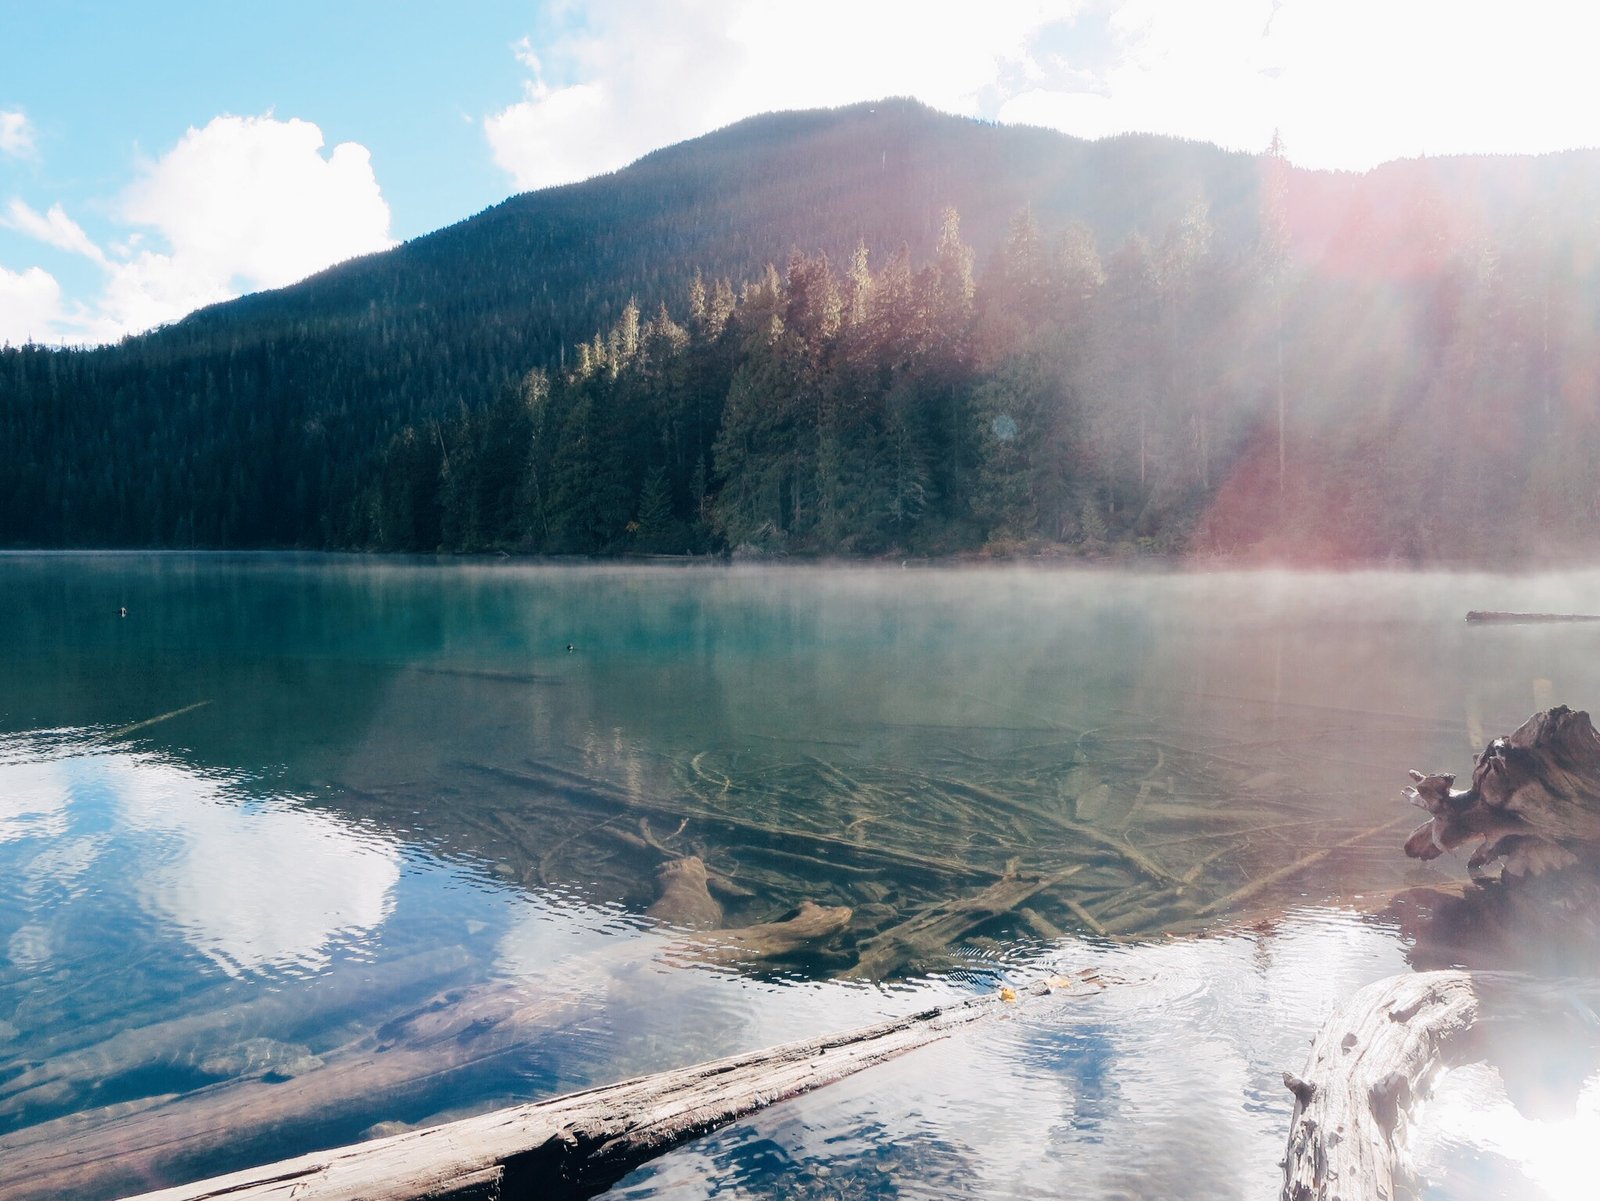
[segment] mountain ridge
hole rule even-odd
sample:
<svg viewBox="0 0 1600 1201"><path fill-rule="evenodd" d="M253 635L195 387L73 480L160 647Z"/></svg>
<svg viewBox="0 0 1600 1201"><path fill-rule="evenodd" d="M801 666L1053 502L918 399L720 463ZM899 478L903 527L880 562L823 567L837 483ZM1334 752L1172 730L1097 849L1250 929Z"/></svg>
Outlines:
<svg viewBox="0 0 1600 1201"><path fill-rule="evenodd" d="M294 283L206 306L140 338L262 298L307 294L411 253L430 255L439 243L471 235L499 222L521 223L546 204L561 209L566 197L587 201L616 184L656 187L663 181L652 176L713 148L725 169L729 151L744 152L755 144L839 134L879 111L900 117L902 125L882 132L903 137L910 121L1011 140L1003 157L1052 161L1060 172L1060 152L1072 152L1085 172L1107 175L1105 158L1121 169L1117 196L1126 196L1129 168L1164 156L1188 158L1175 189L1170 179L1146 180L1141 204L1096 198L1084 205L1085 193L1054 179L1055 194L1035 178L1032 192L1024 183L997 188L998 197L976 205L956 187L926 198L918 218L897 235L883 231L886 221L863 222L856 232L878 256L892 251L897 240L908 241L914 252L930 250L942 208L957 208L981 261L1002 239L1006 221L1026 204L1044 224L1083 219L1106 249L1136 229L1154 230L1182 217L1181 204L1198 197L1222 217L1227 237L1241 241L1254 233L1251 223L1260 207L1252 179L1265 155L1169 135L1128 132L1091 141L1040 126L996 123L942 112L908 97L888 97L844 106L757 114L648 152L624 166L579 181L513 194L477 213L406 240L398 246L343 261ZM1600 182L1600 149L1590 148L1531 154L1460 154L1392 159L1361 171L1290 166L1290 174L1319 199L1301 206L1313 211L1365 187L1388 188L1410 183L1421 173L1456 193L1469 193L1495 181L1481 178L1502 168L1565 167L1590 187ZM704 274L751 278L768 263L780 264L791 250L827 253L837 261L849 253L839 233L785 231L751 254L734 257L710 247L694 262ZM615 311L602 311L584 332L615 318ZM915 190L925 177L898 180L903 191ZM1239 173L1228 179L1224 163Z"/></svg>

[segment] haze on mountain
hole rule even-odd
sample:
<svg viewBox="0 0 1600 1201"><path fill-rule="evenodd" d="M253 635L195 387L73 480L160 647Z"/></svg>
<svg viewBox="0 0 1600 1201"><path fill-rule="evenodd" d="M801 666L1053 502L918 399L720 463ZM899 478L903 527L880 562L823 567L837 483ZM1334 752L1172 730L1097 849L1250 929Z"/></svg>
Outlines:
<svg viewBox="0 0 1600 1201"><path fill-rule="evenodd" d="M1600 196L1600 155L1415 159L1356 175L1294 169L1276 146L1257 156L1140 134L1094 141L943 115L909 100L763 116L655 153L610 176L522 195L436 233L101 349L0 349L0 543L26 546L283 547L555 553L710 552L889 554L1145 551L1322 560L1491 561L1593 551L1598 341L1593 214Z"/></svg>

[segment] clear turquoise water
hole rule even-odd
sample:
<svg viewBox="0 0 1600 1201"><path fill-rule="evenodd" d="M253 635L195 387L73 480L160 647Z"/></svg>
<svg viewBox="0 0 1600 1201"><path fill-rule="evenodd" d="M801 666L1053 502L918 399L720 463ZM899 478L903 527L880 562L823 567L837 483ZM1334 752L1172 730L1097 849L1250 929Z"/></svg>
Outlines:
<svg viewBox="0 0 1600 1201"><path fill-rule="evenodd" d="M1329 1007L1365 981L1406 968L1406 941L1373 911L1381 893L1459 870L1406 863L1398 848L1407 826L1338 846L1396 816L1406 766L1467 768L1471 751L1542 705L1600 697L1595 626L1467 628L1465 609L1593 610L1600 576L1309 575L1086 571L552 567L273 556L0 555L0 1197L60 1195L59 1177L113 1144L164 1145L161 1155L120 1154L72 1185L73 1196L112 1197L382 1132L841 1027L1069 969L1095 966L1120 982L1095 996L1045 1004L737 1125L666 1157L616 1186L622 1196L1018 1196L1053 1190L1095 1197L1272 1196L1289 1109L1280 1081ZM1319 847L1329 857L1246 902L1104 940L1062 907L1067 890L1034 898L1043 926L1004 915L862 977L851 968L876 933L1006 870L1046 871L1081 851L1062 814L1178 870L1197 865L1201 904ZM739 888L722 897L728 926L780 919L806 898L853 908L845 934L797 956L743 963L648 915L661 859L696 853ZM929 877L907 855L973 866L973 879ZM1113 913L1120 883L1071 895Z"/></svg>

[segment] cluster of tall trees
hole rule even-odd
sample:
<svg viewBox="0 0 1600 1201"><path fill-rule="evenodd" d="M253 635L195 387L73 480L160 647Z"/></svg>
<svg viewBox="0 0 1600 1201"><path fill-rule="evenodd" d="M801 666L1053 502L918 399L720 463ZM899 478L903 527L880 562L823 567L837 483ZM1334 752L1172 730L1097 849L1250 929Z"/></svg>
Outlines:
<svg viewBox="0 0 1600 1201"><path fill-rule="evenodd" d="M1348 560L1479 561L1594 548L1600 493L1600 288L1578 224L1533 223L1506 240L1440 224L1424 204L1412 224L1351 232L1319 261L1296 249L1286 166L1268 156L1261 237L1250 247L1219 247L1203 203L1152 236L1137 232L1105 257L1081 223L1045 231L1025 209L981 272L948 209L930 261L915 264L905 250L875 264L863 245L844 263L801 253L739 288L696 279L677 318L665 304L646 320L631 303L614 326L577 349L566 372L533 371L492 405L396 435L384 456L359 542L393 548L514 548L547 552L692 551L725 548L871 554L1058 545Z"/></svg>
<svg viewBox="0 0 1600 1201"><path fill-rule="evenodd" d="M1079 224L1047 236L1024 210L989 270L978 278L955 211L946 210L931 262L916 264L904 248L877 266L863 244L841 265L802 252L740 287L696 276L677 318L664 303L646 320L631 302L610 329L574 349L566 372L533 369L494 403L396 433L385 450L358 540L389 549L521 549L547 552L700 551L719 547L851 553L957 550L999 539L1102 540L1124 525L1114 473L1094 466L1096 433L1084 400L1098 361L1095 319L1105 304L1133 313L1125 341L1149 341L1145 318L1165 320L1174 335L1205 297L1189 279L1168 298L1153 273L1191 270L1172 256L1205 254L1203 213L1158 248L1140 241L1110 288L1091 234ZM1153 487L1154 412L1141 412L1141 469ZM1116 342L1105 349L1146 373L1149 348Z"/></svg>

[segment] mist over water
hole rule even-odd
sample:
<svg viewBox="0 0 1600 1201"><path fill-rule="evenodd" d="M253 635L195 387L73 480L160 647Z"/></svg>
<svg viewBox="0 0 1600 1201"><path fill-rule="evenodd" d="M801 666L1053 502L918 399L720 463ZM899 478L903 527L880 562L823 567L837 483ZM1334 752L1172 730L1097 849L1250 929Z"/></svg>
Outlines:
<svg viewBox="0 0 1600 1201"><path fill-rule="evenodd" d="M0 938L0 1163L85 1151L112 1130L202 1126L221 1097L251 1097L260 1131L158 1169L172 1178L205 1174L357 1138L381 1124L455 1115L873 1020L1057 972L1093 966L1118 983L966 1034L731 1128L663 1159L618 1186L621 1196L770 1195L776 1179L798 1195L1019 1196L1050 1187L1104 1196L1273 1196L1290 1104L1280 1081L1328 1010L1366 981L1407 968L1405 939L1378 912L1385 894L1465 870L1404 859L1401 796L1406 767L1466 771L1472 752L1540 707L1600 698L1600 626L1467 626L1467 609L1572 612L1600 608L1600 571L1536 575L845 568L558 568L274 556L0 556ZM719 896L728 928L780 920L806 899L853 910L843 936L795 957L743 960L645 913L657 900L656 867L695 854L744 890ZM1018 872L1057 872L1079 855L1084 868L1016 913L974 924L947 947L881 948L898 921ZM441 996L468 1022L492 1019L507 1038L428 1083L358 1096L316 1091L404 1054L419 1076L461 1041L419 1018ZM1296 876L1233 903L1255 879L1323 848L1330 853ZM1194 882L1182 890L1142 877L1127 848ZM152 1181L105 1178L76 1191L107 1198ZM31 1196L18 1168L0 1168L0 1196ZM940 877L911 866L916 855L975 875ZM1087 929L1070 899L1119 937ZM1088 855L1082 830L1110 841Z"/></svg>

